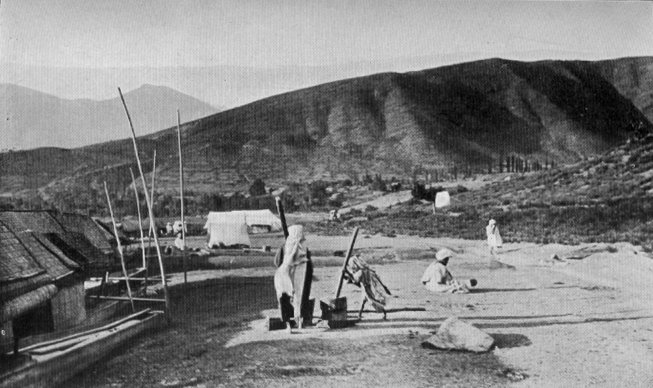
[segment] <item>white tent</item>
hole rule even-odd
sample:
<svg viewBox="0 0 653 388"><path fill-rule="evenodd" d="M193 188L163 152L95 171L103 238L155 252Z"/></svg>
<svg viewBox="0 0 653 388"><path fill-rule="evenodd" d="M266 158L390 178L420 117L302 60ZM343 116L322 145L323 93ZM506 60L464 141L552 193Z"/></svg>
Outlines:
<svg viewBox="0 0 653 388"><path fill-rule="evenodd" d="M213 247L222 245L226 246L241 245L251 246L244 212L209 212L208 219L204 227L208 231L209 237L208 247Z"/></svg>
<svg viewBox="0 0 653 388"><path fill-rule="evenodd" d="M245 215L246 222L249 227L256 226L266 226L270 228L270 231L278 231L282 229L282 225L281 220L268 209L263 210L250 210L242 211Z"/></svg>

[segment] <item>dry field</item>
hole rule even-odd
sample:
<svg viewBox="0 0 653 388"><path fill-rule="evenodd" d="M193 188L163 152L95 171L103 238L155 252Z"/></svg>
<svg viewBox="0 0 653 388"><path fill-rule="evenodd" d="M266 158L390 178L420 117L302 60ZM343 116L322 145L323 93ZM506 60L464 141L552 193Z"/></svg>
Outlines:
<svg viewBox="0 0 653 388"><path fill-rule="evenodd" d="M393 293L387 322L369 310L354 327L328 331L321 324L292 333L265 331L265 317L277 315L271 267L189 272L190 287L182 288L183 276L173 274L174 321L170 326L137 340L85 373L68 382L65 386L174 386L178 387L247 386L511 386L650 386L653 381L653 306L649 301L653 286L653 261L647 253L629 244L541 245L525 243L505 245L501 259L515 268L491 266L482 241L399 236L395 238L361 235L356 247L368 258ZM456 316L490 333L495 338L497 347L486 355L425 349L420 345L449 316ZM420 286L420 276L433 257L433 249L445 246L457 252L449 267L456 277L479 279L479 287L471 294L431 294ZM312 295L318 299L333 296L339 269L333 266L317 267ZM309 248L324 252L346 249L348 237L308 236ZM360 291L349 284L344 289L351 313L359 307ZM554 264L547 259L553 254L583 256L577 250L592 254L582 259L570 259L564 264Z"/></svg>

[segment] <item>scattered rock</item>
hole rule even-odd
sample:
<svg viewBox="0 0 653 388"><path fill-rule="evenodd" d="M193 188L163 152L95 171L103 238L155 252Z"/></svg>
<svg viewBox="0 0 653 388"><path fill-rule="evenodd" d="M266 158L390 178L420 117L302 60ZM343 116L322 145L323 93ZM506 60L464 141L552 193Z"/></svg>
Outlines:
<svg viewBox="0 0 653 388"><path fill-rule="evenodd" d="M498 372L497 375L508 379L513 382L525 380L528 376L528 375L522 372L514 370L510 368L506 368Z"/></svg>
<svg viewBox="0 0 653 388"><path fill-rule="evenodd" d="M475 352L479 353L488 351L494 343L494 339L491 336L470 324L464 322L455 317L450 317L442 324L434 336L422 343L422 347L433 348L444 350L459 350Z"/></svg>

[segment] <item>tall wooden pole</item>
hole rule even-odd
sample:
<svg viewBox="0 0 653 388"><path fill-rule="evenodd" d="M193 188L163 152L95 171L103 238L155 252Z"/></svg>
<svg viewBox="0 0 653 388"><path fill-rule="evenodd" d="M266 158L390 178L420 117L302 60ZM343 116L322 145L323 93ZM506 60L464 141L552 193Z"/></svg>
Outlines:
<svg viewBox="0 0 653 388"><path fill-rule="evenodd" d="M360 228L356 227L353 232L351 239L350 245L347 252L342 269L340 276L335 298L337 299L339 297L342 287L344 279L344 275L347 269L347 266L353 250L359 229Z"/></svg>
<svg viewBox="0 0 653 388"><path fill-rule="evenodd" d="M152 180L151 178L151 194L152 204L153 206L154 198L154 187L156 171L156 147L153 154ZM156 231L153 228L152 222L150 222L148 233L148 256L151 251L152 245L152 239L153 231ZM144 187L144 191L148 190L146 189L148 188ZM147 271L146 273L146 278L147 276ZM147 284L147 279L146 282Z"/></svg>
<svg viewBox="0 0 653 388"><path fill-rule="evenodd" d="M282 228L284 236L284 238L287 238L289 234L283 206L280 197L276 197L275 200L279 216L282 224Z"/></svg>
<svg viewBox="0 0 653 388"><path fill-rule="evenodd" d="M142 267L144 271L144 291L147 295L148 277L148 269L144 238L141 209L140 208L140 200L138 194L137 186L134 174L132 169L130 166L130 172L132 179L132 183L134 187L134 191L136 200L139 228L141 240L142 260Z"/></svg>
<svg viewBox="0 0 653 388"><path fill-rule="evenodd" d="M156 168L156 150L155 148L153 155L153 166L152 170L151 187L151 195L152 205L153 207L154 197L155 182ZM154 226L152 222L150 222L148 235L151 243L152 234L156 233L156 229L155 224ZM146 187L145 190L147 190Z"/></svg>
<svg viewBox="0 0 653 388"><path fill-rule="evenodd" d="M182 244L182 261L184 273L184 284L188 283L187 282L186 254L185 235L184 208L184 180L182 158L181 143L180 120L180 113L177 109L177 128L179 163L180 191L180 198L181 222Z"/></svg>
<svg viewBox="0 0 653 388"><path fill-rule="evenodd" d="M136 200L138 219L141 241L142 257L142 268L146 268L146 256L144 242L144 237L142 225L142 217L140 209L140 202L136 185L135 177L132 168L130 168L130 172L132 179L132 183L134 187L134 191Z"/></svg>
<svg viewBox="0 0 653 388"><path fill-rule="evenodd" d="M126 281L127 290L129 299L131 304L132 312L135 312L135 307L133 302L130 284L126 269L122 247L118 234L117 228L111 204L106 182L104 182L104 188L111 217L114 233L117 243L118 250L121 261L122 270Z"/></svg>
<svg viewBox="0 0 653 388"><path fill-rule="evenodd" d="M139 155L136 141L136 137L132 121L121 90L118 87L119 94L128 119L132 135L132 140L136 159L144 190L150 221L151 223L155 223L155 220L151 201L148 193L146 184ZM165 303L165 307L169 317L170 307L170 302L165 273L161 252L156 231L153 234L160 270L162 283L164 291Z"/></svg>

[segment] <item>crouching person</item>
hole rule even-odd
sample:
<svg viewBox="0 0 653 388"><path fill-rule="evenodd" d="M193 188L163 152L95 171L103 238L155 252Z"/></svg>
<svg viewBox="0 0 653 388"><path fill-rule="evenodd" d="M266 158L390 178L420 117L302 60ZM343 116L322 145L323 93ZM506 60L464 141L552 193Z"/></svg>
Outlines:
<svg viewBox="0 0 653 388"><path fill-rule="evenodd" d="M470 289L476 286L477 282L474 278L464 282L456 280L448 269L447 266L449 259L453 257L453 252L446 248L439 250L436 254L436 261L429 266L424 273L421 281L425 288L432 292L449 293L468 293Z"/></svg>
<svg viewBox="0 0 653 388"><path fill-rule="evenodd" d="M351 283L363 289L363 295L358 317L361 320L362 314L365 305L368 300L376 311L383 313L383 320L387 318L385 307L387 302L387 297L391 295L390 291L382 282L378 275L363 259L356 255L351 258L346 269L345 275L349 283Z"/></svg>

